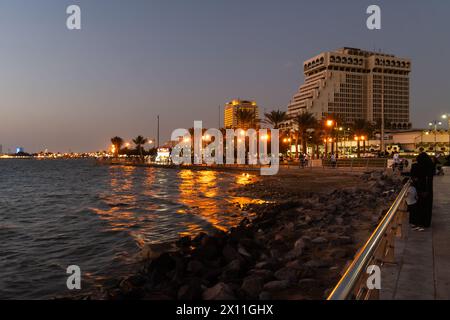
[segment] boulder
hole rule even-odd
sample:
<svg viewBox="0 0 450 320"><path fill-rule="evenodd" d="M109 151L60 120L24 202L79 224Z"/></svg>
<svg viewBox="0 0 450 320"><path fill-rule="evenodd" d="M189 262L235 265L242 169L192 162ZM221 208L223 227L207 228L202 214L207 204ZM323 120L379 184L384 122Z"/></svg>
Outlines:
<svg viewBox="0 0 450 320"><path fill-rule="evenodd" d="M196 260L191 260L187 265L186 270L189 272L193 274L197 274L201 273L204 269L204 266L200 261Z"/></svg>
<svg viewBox="0 0 450 320"><path fill-rule="evenodd" d="M291 268L287 267L283 267L275 272L274 276L279 280L286 280L290 282L288 283L292 283L297 281L299 276L299 272L298 269Z"/></svg>
<svg viewBox="0 0 450 320"><path fill-rule="evenodd" d="M271 291L281 290L285 289L289 287L289 281L285 280L275 280L277 281L273 281L267 282L264 286L264 290Z"/></svg>
<svg viewBox="0 0 450 320"><path fill-rule="evenodd" d="M249 276L244 279L241 288L247 298L253 300L257 299L263 288L264 284L263 280L261 277L255 276Z"/></svg>
<svg viewBox="0 0 450 320"><path fill-rule="evenodd" d="M205 290L202 295L203 300L236 300L236 298L232 289L230 286L222 282L219 282L214 286Z"/></svg>
<svg viewBox="0 0 450 320"><path fill-rule="evenodd" d="M326 238L322 237L317 237L315 238L311 241L311 242L316 245L325 244L329 241Z"/></svg>
<svg viewBox="0 0 450 320"><path fill-rule="evenodd" d="M258 300L271 300L272 297L270 293L266 291L262 291L264 292L261 292L258 298L260 299Z"/></svg>
<svg viewBox="0 0 450 320"><path fill-rule="evenodd" d="M177 294L177 298L180 300L198 300L200 299L202 295L201 280L199 279L192 279L189 284L184 285L180 287Z"/></svg>

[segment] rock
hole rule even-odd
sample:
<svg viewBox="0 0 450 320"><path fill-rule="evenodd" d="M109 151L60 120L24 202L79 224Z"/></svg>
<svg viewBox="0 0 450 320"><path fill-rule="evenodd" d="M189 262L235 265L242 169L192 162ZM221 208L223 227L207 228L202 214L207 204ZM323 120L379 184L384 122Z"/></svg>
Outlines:
<svg viewBox="0 0 450 320"><path fill-rule="evenodd" d="M204 266L200 261L196 260L190 260L186 268L188 272L195 274L201 273L204 269Z"/></svg>
<svg viewBox="0 0 450 320"><path fill-rule="evenodd" d="M299 288L304 289L309 289L313 287L317 284L317 281L315 279L309 278L305 278L300 280L299 280L298 284Z"/></svg>
<svg viewBox="0 0 450 320"><path fill-rule="evenodd" d="M302 238L301 236L301 239L304 243L306 247L306 248L310 246L312 239L311 241L311 237L307 236L303 236Z"/></svg>
<svg viewBox="0 0 450 320"><path fill-rule="evenodd" d="M303 265L309 268L325 268L330 266L330 263L324 260L320 260L316 259L314 260L310 260Z"/></svg>
<svg viewBox="0 0 450 320"><path fill-rule="evenodd" d="M353 239L349 236L340 236L335 239L331 241L332 245L336 245L336 246L340 245L344 245L351 244L353 243Z"/></svg>
<svg viewBox="0 0 450 320"><path fill-rule="evenodd" d="M316 237L318 238L314 238L311 242L316 245L325 244L329 241L326 238L322 237Z"/></svg>
<svg viewBox="0 0 450 320"><path fill-rule="evenodd" d="M272 297L270 293L266 291L264 291L260 293L258 298L260 299L258 300L271 300Z"/></svg>
<svg viewBox="0 0 450 320"><path fill-rule="evenodd" d="M292 260L290 259L295 259L301 257L303 253L303 249L294 247L292 250L287 253L286 258Z"/></svg>
<svg viewBox="0 0 450 320"><path fill-rule="evenodd" d="M275 272L274 276L279 280L286 280L292 283L297 281L299 276L299 272L298 269L295 269L287 267L284 267Z"/></svg>
<svg viewBox="0 0 450 320"><path fill-rule="evenodd" d="M199 233L196 237L193 238L195 239L192 239L192 243L197 246L199 246L203 238L207 236L207 234L203 232Z"/></svg>
<svg viewBox="0 0 450 320"><path fill-rule="evenodd" d="M233 291L230 286L222 282L220 282L214 286L205 290L202 295L203 300L236 300L236 298Z"/></svg>
<svg viewBox="0 0 450 320"><path fill-rule="evenodd" d="M252 269L251 272L252 274L261 278L265 281L268 281L273 279L273 273L271 270L263 269Z"/></svg>
<svg viewBox="0 0 450 320"><path fill-rule="evenodd" d="M255 276L250 276L244 279L242 284L241 289L244 293L246 297L253 300L257 299L259 295L263 288L264 283L262 278Z"/></svg>
<svg viewBox="0 0 450 320"><path fill-rule="evenodd" d="M243 246L239 245L238 248L238 253L246 257L247 257L251 258L252 256Z"/></svg>
<svg viewBox="0 0 450 320"><path fill-rule="evenodd" d="M240 260L239 259L235 259L227 265L225 267L220 277L221 280L231 280L236 279L240 277L242 273L242 264Z"/></svg>
<svg viewBox="0 0 450 320"><path fill-rule="evenodd" d="M274 281L271 281L265 284L264 286L264 290L273 291L277 290L281 290L285 289L289 287L289 281L285 280L278 280Z"/></svg>
<svg viewBox="0 0 450 320"><path fill-rule="evenodd" d="M230 262L234 260L239 258L239 255L236 249L231 246L232 245L226 244L223 249L222 254L227 262Z"/></svg>
<svg viewBox="0 0 450 320"><path fill-rule="evenodd" d="M220 248L218 239L208 236L206 236L201 239L201 243L197 250L196 249L196 253L201 259L212 260L213 260L218 257L220 252L222 252L222 248Z"/></svg>
<svg viewBox="0 0 450 320"><path fill-rule="evenodd" d="M269 262L265 261L261 261L263 262L259 262L255 264L255 268L258 269L263 269L269 266L270 265Z"/></svg>
<svg viewBox="0 0 450 320"><path fill-rule="evenodd" d="M275 241L283 241L284 237L280 234L277 234L274 238Z"/></svg>
<svg viewBox="0 0 450 320"><path fill-rule="evenodd" d="M122 280L119 285L120 291L119 295L121 295L126 298L131 299L140 299L144 296L144 291L142 287L143 283L139 282L140 283L136 283L135 276L131 276ZM140 284L137 287L136 284Z"/></svg>
<svg viewBox="0 0 450 320"><path fill-rule="evenodd" d="M176 243L177 247L181 248L185 248L191 246L192 243L191 238L190 236L183 236L185 237L181 237Z"/></svg>
<svg viewBox="0 0 450 320"><path fill-rule="evenodd" d="M334 258L335 259L340 259L344 258L348 256L347 250L341 248L337 248L331 251L330 256Z"/></svg>
<svg viewBox="0 0 450 320"><path fill-rule="evenodd" d="M304 265L298 260L294 260L292 261L291 261L287 263L286 262L286 267L288 268L297 269L295 270L300 270L302 269L302 265Z"/></svg>
<svg viewBox="0 0 450 320"><path fill-rule="evenodd" d="M180 300L198 300L200 299L202 295L201 280L199 279L194 279L196 280L191 280L189 284L184 285L178 290L177 297Z"/></svg>
<svg viewBox="0 0 450 320"><path fill-rule="evenodd" d="M294 248L297 249L303 250L306 246L306 245L303 239L301 238L302 239L298 239L294 244Z"/></svg>

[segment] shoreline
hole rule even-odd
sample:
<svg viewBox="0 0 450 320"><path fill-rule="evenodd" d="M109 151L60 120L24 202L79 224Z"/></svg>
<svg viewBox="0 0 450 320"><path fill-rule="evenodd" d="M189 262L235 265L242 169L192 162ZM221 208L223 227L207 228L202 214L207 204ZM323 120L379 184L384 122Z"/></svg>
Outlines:
<svg viewBox="0 0 450 320"><path fill-rule="evenodd" d="M281 187L277 184L281 179L275 176L260 180L253 184L238 187L230 193L273 201L250 205L242 209L256 214L252 220L245 218L235 227L226 232L218 231L212 234L201 233L192 237L188 236L180 238L175 244L150 246L135 273L123 279L116 279L116 284L87 296L91 299L119 300L127 299L174 300L220 300L241 299L245 300L296 299L323 299L339 279L344 268L371 233L401 188L400 181L384 173L375 171L368 173L329 177L330 173L325 172L307 185L292 185ZM328 180L343 180L343 187L321 189L324 184L329 184ZM311 178L300 174L294 180Z"/></svg>

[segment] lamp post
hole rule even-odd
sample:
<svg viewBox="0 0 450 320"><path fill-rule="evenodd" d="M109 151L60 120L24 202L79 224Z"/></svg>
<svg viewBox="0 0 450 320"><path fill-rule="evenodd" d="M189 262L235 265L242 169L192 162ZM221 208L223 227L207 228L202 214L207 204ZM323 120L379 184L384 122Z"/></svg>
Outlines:
<svg viewBox="0 0 450 320"><path fill-rule="evenodd" d="M449 138L448 151L450 156L450 114L444 114L443 116L442 114L442 119L447 119L448 123L448 131Z"/></svg>
<svg viewBox="0 0 450 320"><path fill-rule="evenodd" d="M434 135L434 152L436 155L437 141L437 127L442 125L442 122L437 122L439 121L435 120L431 122L430 121L429 125L432 129L433 127Z"/></svg>
<svg viewBox="0 0 450 320"><path fill-rule="evenodd" d="M337 122L333 120L330 119L326 121L326 126L330 128L331 132L333 132L333 130L337 130ZM334 147L333 134L331 134L331 152L334 153ZM335 153L336 159L338 156L338 136L337 134L336 149Z"/></svg>

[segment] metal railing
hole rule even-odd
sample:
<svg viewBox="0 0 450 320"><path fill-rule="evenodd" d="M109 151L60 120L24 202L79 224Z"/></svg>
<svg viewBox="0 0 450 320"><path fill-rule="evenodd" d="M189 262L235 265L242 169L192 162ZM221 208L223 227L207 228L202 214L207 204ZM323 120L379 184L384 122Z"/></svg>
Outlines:
<svg viewBox="0 0 450 320"><path fill-rule="evenodd" d="M366 243L357 254L332 292L326 300L370 300L379 298L379 290L375 289L368 289L367 284L368 275L367 270L369 266L376 265L380 267L386 263L393 263L395 258L394 251L395 238L403 235L403 230L406 213L404 200L411 182L407 182L402 189L394 202Z"/></svg>

